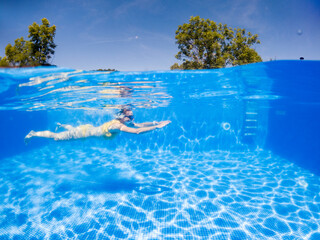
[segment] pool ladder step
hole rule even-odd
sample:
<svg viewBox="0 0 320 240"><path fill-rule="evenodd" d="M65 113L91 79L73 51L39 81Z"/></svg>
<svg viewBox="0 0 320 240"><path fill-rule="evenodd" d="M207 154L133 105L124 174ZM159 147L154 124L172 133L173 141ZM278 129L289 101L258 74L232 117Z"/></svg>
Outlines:
<svg viewBox="0 0 320 240"><path fill-rule="evenodd" d="M254 139L250 139L255 136L256 136L258 128L258 122L257 118L259 114L258 113L256 110L257 110L257 106L256 103L248 101L247 104L245 114L244 126L243 131L244 131L243 136L246 137L247 140L251 141Z"/></svg>
<svg viewBox="0 0 320 240"><path fill-rule="evenodd" d="M255 133L244 133L245 136L255 136L257 134Z"/></svg>
<svg viewBox="0 0 320 240"><path fill-rule="evenodd" d="M255 119L247 119L244 121L249 122L257 122L257 120Z"/></svg>

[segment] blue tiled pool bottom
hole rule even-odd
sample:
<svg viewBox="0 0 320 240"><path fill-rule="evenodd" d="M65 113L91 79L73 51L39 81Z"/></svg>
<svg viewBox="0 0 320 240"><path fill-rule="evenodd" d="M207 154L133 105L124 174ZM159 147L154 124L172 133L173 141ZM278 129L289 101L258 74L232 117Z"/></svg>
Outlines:
<svg viewBox="0 0 320 240"><path fill-rule="evenodd" d="M104 148L78 146L73 142L61 144L54 144L0 161L0 239L159 239L319 239L320 207L320 181L318 177L288 161L280 158L267 151L239 152L214 151L202 153L187 152L183 153L142 151L142 152L119 151L115 152Z"/></svg>

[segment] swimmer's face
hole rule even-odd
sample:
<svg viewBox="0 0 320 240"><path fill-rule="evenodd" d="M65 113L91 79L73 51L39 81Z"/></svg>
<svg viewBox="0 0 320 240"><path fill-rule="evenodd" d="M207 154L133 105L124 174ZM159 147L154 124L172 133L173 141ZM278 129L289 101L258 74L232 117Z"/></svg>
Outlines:
<svg viewBox="0 0 320 240"><path fill-rule="evenodd" d="M126 123L130 122L134 120L133 112L132 111L128 109L127 111L126 109L123 113L124 115L122 119L121 120L122 123Z"/></svg>
<svg viewBox="0 0 320 240"><path fill-rule="evenodd" d="M133 116L127 116L123 118L123 122L126 122L124 123L129 122L130 122L134 120Z"/></svg>
<svg viewBox="0 0 320 240"><path fill-rule="evenodd" d="M125 116L128 117L133 116L133 112L131 110L127 110L125 113Z"/></svg>
<svg viewBox="0 0 320 240"><path fill-rule="evenodd" d="M123 121L126 122L130 122L131 121L129 117L124 117Z"/></svg>
<svg viewBox="0 0 320 240"><path fill-rule="evenodd" d="M134 118L133 113L131 110L127 110L124 114L125 114L123 121L125 122L129 122L133 121Z"/></svg>

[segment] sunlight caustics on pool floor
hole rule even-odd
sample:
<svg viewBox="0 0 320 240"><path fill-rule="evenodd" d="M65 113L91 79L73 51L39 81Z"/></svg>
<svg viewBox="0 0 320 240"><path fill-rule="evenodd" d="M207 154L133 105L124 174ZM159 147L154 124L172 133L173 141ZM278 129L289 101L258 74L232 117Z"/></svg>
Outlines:
<svg viewBox="0 0 320 240"><path fill-rule="evenodd" d="M56 143L1 161L0 170L1 179L0 184L0 239L271 239L319 239L320 199L320 178L292 163L275 155L268 151L259 150L246 152L213 151L201 153L190 152L176 153L169 151L111 151L105 148L78 146L74 142L61 144Z"/></svg>

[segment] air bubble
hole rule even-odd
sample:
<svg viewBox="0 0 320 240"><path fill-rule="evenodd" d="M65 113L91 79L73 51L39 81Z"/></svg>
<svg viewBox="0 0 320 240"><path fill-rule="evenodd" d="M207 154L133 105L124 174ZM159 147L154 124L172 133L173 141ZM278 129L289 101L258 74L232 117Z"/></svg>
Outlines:
<svg viewBox="0 0 320 240"><path fill-rule="evenodd" d="M231 126L230 123L226 122L222 123L222 128L227 131L230 130Z"/></svg>

